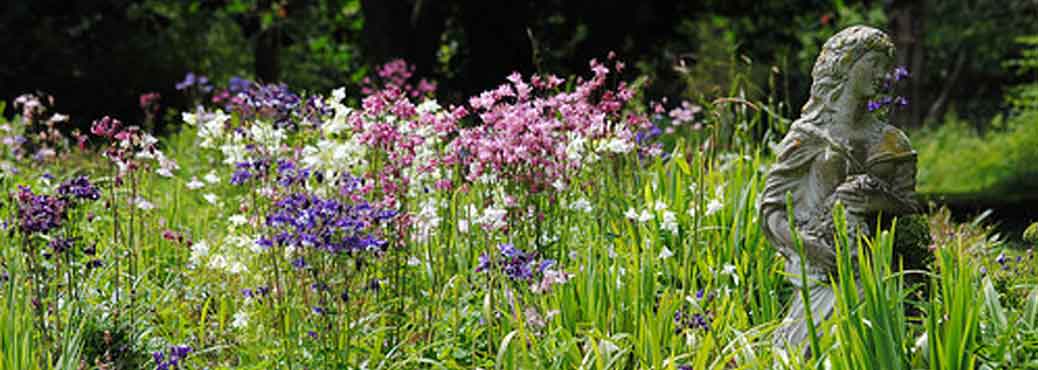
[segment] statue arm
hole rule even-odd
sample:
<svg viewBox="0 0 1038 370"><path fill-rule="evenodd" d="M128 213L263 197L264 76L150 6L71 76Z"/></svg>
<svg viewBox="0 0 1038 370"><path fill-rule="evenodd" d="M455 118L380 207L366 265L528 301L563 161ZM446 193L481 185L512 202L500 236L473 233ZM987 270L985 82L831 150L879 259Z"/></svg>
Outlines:
<svg viewBox="0 0 1038 370"><path fill-rule="evenodd" d="M771 244L790 261L796 261L799 257L789 223L786 202L786 193L792 193L795 204L794 209L803 209L808 205L795 203L804 201L811 187L809 184L812 177L812 167L828 146L828 142L818 134L805 129L814 128L809 125L795 125L780 145L776 162L769 171L760 203L759 218L764 234ZM814 268L822 268L828 271L835 267L835 249L821 237L815 236L798 229L797 235L804 245L807 261Z"/></svg>
<svg viewBox="0 0 1038 370"><path fill-rule="evenodd" d="M792 234L793 230L789 227L787 212L783 210L769 213L764 223L770 231L770 240L788 260L797 261L800 257L800 252L796 249L796 245ZM797 235L802 243L805 256L809 265L814 268L818 268L828 271L835 271L836 265L836 259L835 248L823 238L810 234L805 233L797 228Z"/></svg>

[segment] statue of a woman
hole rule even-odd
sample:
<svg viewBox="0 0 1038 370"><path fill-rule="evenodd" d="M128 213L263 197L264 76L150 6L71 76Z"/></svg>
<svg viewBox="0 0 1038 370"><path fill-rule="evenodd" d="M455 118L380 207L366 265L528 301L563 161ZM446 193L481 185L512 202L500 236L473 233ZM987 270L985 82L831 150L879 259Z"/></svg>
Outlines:
<svg viewBox="0 0 1038 370"><path fill-rule="evenodd" d="M836 273L836 255L832 217L833 206L839 200L847 211L848 233L852 238L870 232L867 222L875 219L876 214L893 215L912 213L917 209L914 199L916 155L904 133L883 121L882 110L872 111L868 103L875 100L891 71L894 47L888 36L875 28L856 26L841 31L825 43L812 71L813 82L809 101L779 146L777 161L769 171L760 204L759 219L766 238L787 259L786 269L793 284L799 287L801 280L801 263L788 220L786 195L791 193L794 227L804 245L812 316L816 325L832 315L835 297L828 282L829 276ZM802 296L797 293L785 321L775 334L775 344L786 347L801 345L808 333Z"/></svg>

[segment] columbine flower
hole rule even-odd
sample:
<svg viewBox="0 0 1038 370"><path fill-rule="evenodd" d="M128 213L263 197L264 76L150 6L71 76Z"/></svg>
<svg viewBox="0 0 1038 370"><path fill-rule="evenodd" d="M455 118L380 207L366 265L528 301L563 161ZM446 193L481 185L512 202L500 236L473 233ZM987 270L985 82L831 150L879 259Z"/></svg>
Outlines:
<svg viewBox="0 0 1038 370"><path fill-rule="evenodd" d="M153 210L156 206L142 197L138 196L135 200L131 200L131 204L135 205L139 209L146 211Z"/></svg>
<svg viewBox="0 0 1038 370"><path fill-rule="evenodd" d="M244 215L240 214L236 214L231 216L228 220L232 226L237 227L243 226L244 225L248 223L247 217Z"/></svg>
<svg viewBox="0 0 1038 370"><path fill-rule="evenodd" d="M710 216L714 214L723 209L724 205L721 201L717 199L713 199L707 206L706 212L706 216Z"/></svg>
<svg viewBox="0 0 1038 370"><path fill-rule="evenodd" d="M212 170L203 177L203 180L211 184L217 184L221 181L220 180L219 176L216 174L215 170Z"/></svg>
<svg viewBox="0 0 1038 370"><path fill-rule="evenodd" d="M18 206L19 227L24 234L41 233L46 233L60 226L65 216L65 212L66 202L58 198L45 195L36 195L27 187L23 186L19 186L19 191L17 196Z"/></svg>
<svg viewBox="0 0 1038 370"><path fill-rule="evenodd" d="M489 207L483 211L483 213L475 222L482 225L486 229L489 231L500 230L506 226L505 217L507 214L507 210Z"/></svg>
<svg viewBox="0 0 1038 370"><path fill-rule="evenodd" d="M678 226L676 216L674 212L670 211L664 211L663 215L663 219L661 223L661 228L668 231L673 234L678 234Z"/></svg>
<svg viewBox="0 0 1038 370"><path fill-rule="evenodd" d="M192 177L190 181L186 183L186 187L190 190L196 190L202 188L204 185L204 183L200 181L195 177Z"/></svg>
<svg viewBox="0 0 1038 370"><path fill-rule="evenodd" d="M208 245L203 239L192 244L191 248L191 252L190 261L193 265L197 265L201 264L202 260L209 255L209 251L210 249Z"/></svg>
<svg viewBox="0 0 1038 370"><path fill-rule="evenodd" d="M585 198L581 197L569 205L569 209L586 213L591 213L593 210L593 208L589 201Z"/></svg>
<svg viewBox="0 0 1038 370"><path fill-rule="evenodd" d="M156 370L165 370L176 369L192 350L191 347L184 345L179 345L175 346L171 346L168 352L168 357L161 351L157 351L152 353L156 366Z"/></svg>
<svg viewBox="0 0 1038 370"><path fill-rule="evenodd" d="M93 186L85 176L81 176L74 178L60 184L56 191L59 197L66 201L75 200L98 200L101 196L100 191Z"/></svg>
<svg viewBox="0 0 1038 370"><path fill-rule="evenodd" d="M642 210L642 211L638 216L637 221L640 223L644 223L650 221L653 217L652 213L648 211L650 210L645 209L647 210Z"/></svg>
<svg viewBox="0 0 1038 370"><path fill-rule="evenodd" d="M633 208L629 208L624 214L627 219L634 221L638 219L638 214L637 210Z"/></svg>
<svg viewBox="0 0 1038 370"><path fill-rule="evenodd" d="M233 316L232 327L240 329L246 327L248 324L249 319L249 315L245 310L238 312ZM250 293L251 296L251 290Z"/></svg>

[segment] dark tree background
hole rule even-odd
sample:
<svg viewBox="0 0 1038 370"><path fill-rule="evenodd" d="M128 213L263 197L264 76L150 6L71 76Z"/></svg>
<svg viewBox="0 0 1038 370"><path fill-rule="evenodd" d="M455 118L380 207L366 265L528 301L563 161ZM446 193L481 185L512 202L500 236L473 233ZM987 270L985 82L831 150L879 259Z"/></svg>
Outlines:
<svg viewBox="0 0 1038 370"><path fill-rule="evenodd" d="M441 99L452 102L497 85L512 71L526 73L587 74L588 59L603 59L612 50L629 63L628 74L650 76L649 95L677 100L706 98L732 93L731 85L757 97L768 96L785 103L786 115L795 115L806 97L810 67L822 41L846 25L865 23L887 29L898 47L898 63L914 71L911 82L902 93L913 103L895 119L908 127L939 120L951 108L979 123L1000 111L1005 87L1019 81L1001 63L1019 53L1014 37L1038 33L1038 3L1028 0L981 0L959 1L917 0L856 1L826 0L743 0L667 1L574 0L496 1L464 0L76 0L11 1L0 8L0 47L5 51L0 67L0 98L8 102L21 93L43 91L56 97L58 111L70 113L79 125L106 114L132 119L141 116L136 97L145 92L161 92L164 106L182 109L188 100L172 87L189 71L205 74L219 84L236 75L268 82L283 81L298 90L324 91L342 85L355 87L375 66L398 57L415 64L417 74L439 80ZM735 73L746 75L746 80L734 79Z"/></svg>

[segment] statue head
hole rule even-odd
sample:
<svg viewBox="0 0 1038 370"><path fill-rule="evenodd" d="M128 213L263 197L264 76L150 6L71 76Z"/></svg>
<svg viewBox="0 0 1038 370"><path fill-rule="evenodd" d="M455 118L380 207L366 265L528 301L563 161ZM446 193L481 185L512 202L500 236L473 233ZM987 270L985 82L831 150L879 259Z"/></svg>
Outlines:
<svg viewBox="0 0 1038 370"><path fill-rule="evenodd" d="M809 100L802 110L802 117L806 119L817 120L822 113L836 109L834 105L852 83L873 85L883 76L872 72L875 66L887 66L891 64L894 54L894 45L885 33L877 29L865 26L854 26L842 30L825 42L812 70L812 84ZM861 65L856 71L855 66L864 61L870 64L866 71L875 75L865 76L857 76L853 73L862 70ZM867 80L852 81L853 78L863 78Z"/></svg>

